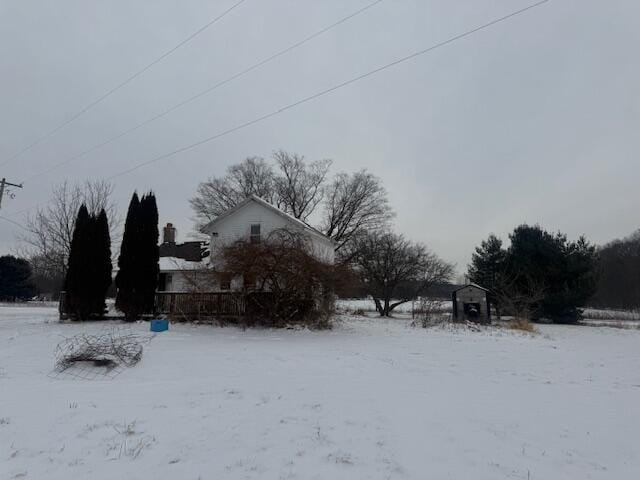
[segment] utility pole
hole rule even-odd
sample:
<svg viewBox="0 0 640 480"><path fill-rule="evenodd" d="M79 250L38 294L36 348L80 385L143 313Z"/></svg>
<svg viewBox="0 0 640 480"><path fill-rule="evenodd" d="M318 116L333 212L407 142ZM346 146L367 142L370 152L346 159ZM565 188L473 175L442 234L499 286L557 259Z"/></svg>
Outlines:
<svg viewBox="0 0 640 480"><path fill-rule="evenodd" d="M5 193L5 187L7 186L19 188L23 188L22 184L19 185L8 182L4 177L0 181L0 209L2 205L2 201Z"/></svg>

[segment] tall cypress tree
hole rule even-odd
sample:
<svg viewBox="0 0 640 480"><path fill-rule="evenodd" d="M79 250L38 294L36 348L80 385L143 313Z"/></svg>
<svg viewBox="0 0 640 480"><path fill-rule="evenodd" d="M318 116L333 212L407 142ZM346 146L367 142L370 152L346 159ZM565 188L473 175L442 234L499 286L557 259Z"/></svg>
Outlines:
<svg viewBox="0 0 640 480"><path fill-rule="evenodd" d="M67 310L78 320L84 320L88 318L92 310L91 303L91 290L90 286L91 278L90 265L90 256L91 220L86 206L82 204L78 212L72 237L67 271L65 281L65 289L67 293Z"/></svg>
<svg viewBox="0 0 640 480"><path fill-rule="evenodd" d="M141 220L140 203L138 195L134 192L128 209L118 263L119 270L116 276L116 285L117 289L116 302L116 308L124 313L126 321L132 321L137 319L142 310L140 305L138 287L139 283L138 279L139 257L140 248Z"/></svg>
<svg viewBox="0 0 640 480"><path fill-rule="evenodd" d="M156 198L153 192L150 192L143 196L140 202L141 226L139 253L140 266L138 271L139 275L139 289L141 297L141 303L142 311L146 313L153 313L155 293L157 286L159 271L159 251L158 242L159 238L158 219L158 212Z"/></svg>
<svg viewBox="0 0 640 480"><path fill-rule="evenodd" d="M94 303L93 312L101 316L106 312L106 305L105 303L106 293L111 284L112 280L111 243L107 214L103 208L98 215L92 219L94 231L94 238L93 253L95 257L93 261L95 274L93 281L94 288L93 301Z"/></svg>

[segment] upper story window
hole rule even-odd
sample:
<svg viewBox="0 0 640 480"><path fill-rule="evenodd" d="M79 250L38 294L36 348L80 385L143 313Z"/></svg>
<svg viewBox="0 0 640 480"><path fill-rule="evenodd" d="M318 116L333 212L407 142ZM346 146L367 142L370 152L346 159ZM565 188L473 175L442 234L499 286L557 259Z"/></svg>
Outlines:
<svg viewBox="0 0 640 480"><path fill-rule="evenodd" d="M251 243L260 243L261 235L261 233L260 224L252 224L250 228L250 239Z"/></svg>

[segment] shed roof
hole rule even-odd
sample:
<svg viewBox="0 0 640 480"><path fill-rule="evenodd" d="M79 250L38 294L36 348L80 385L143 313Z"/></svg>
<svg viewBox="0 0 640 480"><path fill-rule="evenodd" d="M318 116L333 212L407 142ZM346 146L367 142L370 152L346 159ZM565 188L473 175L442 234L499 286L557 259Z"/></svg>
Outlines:
<svg viewBox="0 0 640 480"><path fill-rule="evenodd" d="M477 288L486 292L489 292L489 290L481 286L474 283L469 283L467 284L466 284L453 290L454 293L458 291L468 287L472 287Z"/></svg>

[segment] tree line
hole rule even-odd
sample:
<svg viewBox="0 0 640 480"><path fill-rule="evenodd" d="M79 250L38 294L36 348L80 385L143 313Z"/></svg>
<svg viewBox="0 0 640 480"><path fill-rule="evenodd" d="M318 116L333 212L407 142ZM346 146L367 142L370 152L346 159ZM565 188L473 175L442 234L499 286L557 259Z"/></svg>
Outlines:
<svg viewBox="0 0 640 480"><path fill-rule="evenodd" d="M260 157L250 157L229 167L223 175L212 177L200 184L190 203L196 215L198 226L202 226L251 195L257 195L298 219L315 227L335 242L337 259L344 280L337 287L366 294L372 298L379 313L387 317L400 305L428 293L432 287L450 282L454 267L440 258L423 243L411 241L393 230L394 212L390 206L387 192L379 178L367 171L329 173L331 160L307 160L304 156L277 150L268 161ZM491 289L496 310L519 310L534 318L548 318L557 321L575 321L580 315L580 307L587 304L625 308L638 308L638 265L640 234L597 249L583 238L572 243L561 233L550 233L538 226L521 225L509 236L510 247L504 248L501 240L492 235L476 249L468 273L469 279ZM120 222L111 199L112 186L104 181L72 185L65 182L54 189L52 201L29 219L28 253L33 273L31 277L39 286L46 285L50 289L85 285L85 281L67 280L72 265L84 265L85 261L76 261L71 254L74 234L79 220L84 223L87 215L78 216L83 204L92 223L104 211L110 223L102 234L119 239ZM150 309L157 276L157 208L154 195L146 195L141 199L134 195L130 203L118 258L117 305L131 319ZM91 315L100 315L98 306L92 308ZM88 247L78 240L80 252Z"/></svg>
<svg viewBox="0 0 640 480"><path fill-rule="evenodd" d="M640 310L640 229L633 234L625 238L612 241L598 249L599 262L598 269L599 279L595 294L590 303L594 306L598 307Z"/></svg>

